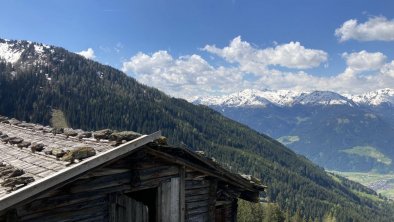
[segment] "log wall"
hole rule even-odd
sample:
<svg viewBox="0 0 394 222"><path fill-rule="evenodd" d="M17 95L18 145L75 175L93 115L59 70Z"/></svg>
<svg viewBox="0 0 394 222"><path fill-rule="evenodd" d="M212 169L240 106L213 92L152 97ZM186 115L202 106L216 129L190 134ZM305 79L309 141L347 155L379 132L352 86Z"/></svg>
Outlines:
<svg viewBox="0 0 394 222"><path fill-rule="evenodd" d="M215 179L209 180L204 177L193 171L189 171L186 175L185 186L185 197L186 213L185 211L186 221L191 222L197 222L214 221L214 215L216 195L216 185L217 183Z"/></svg>

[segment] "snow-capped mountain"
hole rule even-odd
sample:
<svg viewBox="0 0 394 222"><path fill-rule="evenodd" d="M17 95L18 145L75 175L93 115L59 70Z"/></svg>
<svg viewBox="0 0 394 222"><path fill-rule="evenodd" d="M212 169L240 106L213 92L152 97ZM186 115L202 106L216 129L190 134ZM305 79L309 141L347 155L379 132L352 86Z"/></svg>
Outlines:
<svg viewBox="0 0 394 222"><path fill-rule="evenodd" d="M294 99L292 103L292 105L300 104L303 105L348 105L352 106L356 104L351 100L337 93L328 91L313 91L315 92L307 93L303 93L299 96Z"/></svg>
<svg viewBox="0 0 394 222"><path fill-rule="evenodd" d="M286 90L265 90L263 91L251 89L247 89L240 92L234 93L229 95L213 97L203 97L193 101L197 104L202 104L210 106L244 107L265 107L270 104L282 107L290 107L296 105L347 105L351 106L360 105L368 105L377 106L383 103L387 103L394 104L394 89L384 89L373 91L359 95L342 95L338 93L329 91L318 91L306 92Z"/></svg>
<svg viewBox="0 0 394 222"><path fill-rule="evenodd" d="M270 104L273 104L279 106L286 106L291 104L295 98L302 94L301 92L286 90L271 91L267 90L263 91L251 89L246 89L246 90L225 96L211 97L203 97L198 99L194 101L194 103L208 105L228 106L232 107L247 106L260 106L264 107Z"/></svg>
<svg viewBox="0 0 394 222"><path fill-rule="evenodd" d="M0 59L4 60L9 63L15 64L19 62L17 61L24 60L25 65L27 60L31 60L34 65L44 63L47 58L48 53L53 53L54 51L53 47L43 44L35 43L28 41L22 41L8 40L0 39Z"/></svg>
<svg viewBox="0 0 394 222"><path fill-rule="evenodd" d="M377 106L384 103L393 104L394 104L394 89L386 88L387 89L382 89L365 93L360 95L352 96L351 99L358 104L369 105Z"/></svg>

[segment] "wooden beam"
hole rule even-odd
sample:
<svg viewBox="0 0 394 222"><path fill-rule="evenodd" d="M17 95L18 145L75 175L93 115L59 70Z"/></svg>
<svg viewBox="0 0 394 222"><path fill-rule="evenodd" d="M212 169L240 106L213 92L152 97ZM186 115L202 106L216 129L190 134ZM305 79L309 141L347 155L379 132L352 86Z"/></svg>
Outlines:
<svg viewBox="0 0 394 222"><path fill-rule="evenodd" d="M181 166L179 167L180 183L179 195L180 201L180 222L184 222L185 220L185 166Z"/></svg>
<svg viewBox="0 0 394 222"><path fill-rule="evenodd" d="M186 166L194 170L199 171L209 176L216 177L214 178L219 178L223 181L232 185L236 187L240 187L241 186L246 189L250 191L255 191L252 186L254 186L252 184L241 181L233 180L230 178L224 177L226 176L221 173L217 173L212 170L204 168L201 166L184 159L179 158L169 154L163 152L157 151L151 148L146 148L146 151L157 157L177 164Z"/></svg>

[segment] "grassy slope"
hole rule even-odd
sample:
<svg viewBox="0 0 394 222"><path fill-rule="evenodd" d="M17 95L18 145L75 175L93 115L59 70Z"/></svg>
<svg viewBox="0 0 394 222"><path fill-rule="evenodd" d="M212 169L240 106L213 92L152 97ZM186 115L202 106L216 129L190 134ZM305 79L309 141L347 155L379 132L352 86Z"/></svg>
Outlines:
<svg viewBox="0 0 394 222"><path fill-rule="evenodd" d="M380 162L384 164L389 165L393 162L392 161L389 157L386 156L375 148L371 146L356 146L349 149L345 149L340 151L351 155L355 155L369 157L374 159L378 162Z"/></svg>
<svg viewBox="0 0 394 222"><path fill-rule="evenodd" d="M52 117L50 121L51 122L51 126L57 128L66 128L70 127L68 125L64 114L63 111L57 109L53 109L52 112Z"/></svg>

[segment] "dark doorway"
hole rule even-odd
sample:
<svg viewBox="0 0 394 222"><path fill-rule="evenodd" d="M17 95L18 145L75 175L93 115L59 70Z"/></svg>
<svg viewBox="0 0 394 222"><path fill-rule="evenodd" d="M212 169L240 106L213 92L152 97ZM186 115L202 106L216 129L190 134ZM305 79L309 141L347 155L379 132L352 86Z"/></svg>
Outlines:
<svg viewBox="0 0 394 222"><path fill-rule="evenodd" d="M147 189L139 191L128 193L126 195L135 200L142 203L144 205L148 207L149 222L156 222L157 216L157 188L153 188L151 189Z"/></svg>

